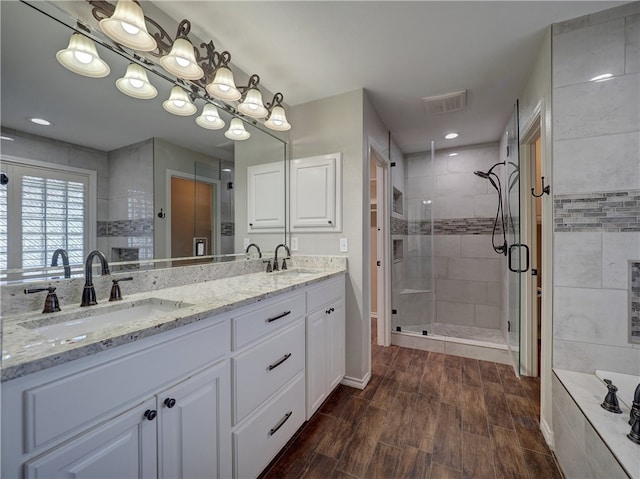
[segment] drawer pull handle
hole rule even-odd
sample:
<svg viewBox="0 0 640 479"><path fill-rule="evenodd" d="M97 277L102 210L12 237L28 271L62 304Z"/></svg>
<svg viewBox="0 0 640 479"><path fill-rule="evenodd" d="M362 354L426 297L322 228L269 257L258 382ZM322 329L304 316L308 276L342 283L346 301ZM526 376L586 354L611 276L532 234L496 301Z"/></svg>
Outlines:
<svg viewBox="0 0 640 479"><path fill-rule="evenodd" d="M144 414L144 416L147 420L151 421L155 419L157 415L157 411L153 410L146 410Z"/></svg>
<svg viewBox="0 0 640 479"><path fill-rule="evenodd" d="M269 323L275 321L284 317L290 314L291 312L292 311L287 311L283 313L273 317L267 319L266 322Z"/></svg>
<svg viewBox="0 0 640 479"><path fill-rule="evenodd" d="M273 370L274 369L283 363L288 359L291 357L292 353L287 353L282 357L275 362L269 365L267 369L269 371Z"/></svg>
<svg viewBox="0 0 640 479"><path fill-rule="evenodd" d="M165 406L168 408L172 408L175 406L176 402L177 401L173 398L166 398L164 402Z"/></svg>
<svg viewBox="0 0 640 479"><path fill-rule="evenodd" d="M289 411L274 427L270 429L269 434L270 436L276 433L287 421L291 416L293 411Z"/></svg>

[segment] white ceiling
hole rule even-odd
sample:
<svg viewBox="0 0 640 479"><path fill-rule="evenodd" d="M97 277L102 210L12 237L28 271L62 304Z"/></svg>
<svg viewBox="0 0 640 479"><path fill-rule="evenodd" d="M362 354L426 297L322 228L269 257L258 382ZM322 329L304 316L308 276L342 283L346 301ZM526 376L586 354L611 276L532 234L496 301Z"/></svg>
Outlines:
<svg viewBox="0 0 640 479"><path fill-rule="evenodd" d="M218 49L231 51L233 64L248 73L258 73L264 85L272 91L282 91L288 104L292 106L362 88L366 89L377 111L404 153L427 150L430 140L435 140L438 148L464 145L497 140L504 129L516 98L523 88L531 71L546 28L551 24L609 8L626 2L586 1L490 2L480 1L425 2L421 1L355 2L347 1L153 1L155 5L177 20L188 18L192 23L192 32L204 39L213 41ZM428 115L421 102L422 97L442 94L463 89L468 90L467 107L464 111L440 115ZM442 134L451 130L461 133L457 140L445 141Z"/></svg>

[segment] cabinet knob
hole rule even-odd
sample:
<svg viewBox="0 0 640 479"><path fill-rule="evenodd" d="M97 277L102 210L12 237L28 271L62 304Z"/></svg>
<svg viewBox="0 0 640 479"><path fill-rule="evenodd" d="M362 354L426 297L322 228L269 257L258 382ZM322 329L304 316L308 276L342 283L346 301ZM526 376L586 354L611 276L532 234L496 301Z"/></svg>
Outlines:
<svg viewBox="0 0 640 479"><path fill-rule="evenodd" d="M155 410L146 410L144 414L144 416L147 420L151 421L155 419L157 415L157 411Z"/></svg>
<svg viewBox="0 0 640 479"><path fill-rule="evenodd" d="M177 401L173 398L166 398L164 402L164 405L168 408L172 408L175 406L176 402Z"/></svg>

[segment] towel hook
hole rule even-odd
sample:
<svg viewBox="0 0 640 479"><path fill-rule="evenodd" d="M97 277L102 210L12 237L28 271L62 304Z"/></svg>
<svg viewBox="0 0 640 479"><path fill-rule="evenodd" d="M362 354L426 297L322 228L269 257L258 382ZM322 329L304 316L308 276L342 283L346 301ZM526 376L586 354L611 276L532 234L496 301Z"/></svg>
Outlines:
<svg viewBox="0 0 640 479"><path fill-rule="evenodd" d="M540 194L536 194L535 192L535 188L531 188L531 192L533 196L537 198L541 197L545 194L550 194L550 185L544 185L544 176L542 176L541 179L542 188L542 192Z"/></svg>

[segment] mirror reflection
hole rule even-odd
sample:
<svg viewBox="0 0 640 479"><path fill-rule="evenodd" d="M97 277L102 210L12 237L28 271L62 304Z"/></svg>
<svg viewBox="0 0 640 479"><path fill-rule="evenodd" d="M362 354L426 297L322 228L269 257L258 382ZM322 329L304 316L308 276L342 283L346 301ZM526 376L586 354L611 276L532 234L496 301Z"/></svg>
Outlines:
<svg viewBox="0 0 640 479"><path fill-rule="evenodd" d="M22 2L2 2L2 135L0 167L8 182L0 187L0 267L3 281L42 279L42 268L51 265L55 250L64 249L73 273L81 274L85 255L96 248L104 252L110 263L127 262L129 268L181 265L197 260L196 255L219 261L243 258L247 238L268 252L285 239L285 142L250 124L243 123L251 138L237 142L224 136L233 117L221 108L217 110L226 127L216 130L202 128L196 121L207 102L195 98L196 113L185 117L168 113L162 104L171 94L173 83L152 72L146 72L158 95L151 99L138 99L123 94L116 85L131 62L121 54L97 44L97 52L111 72L102 78L87 78L64 68L56 59L56 52L65 49L74 30ZM55 277L63 277L62 254L59 267L49 273ZM74 24L60 12L63 23ZM187 261L174 261L178 258L192 258Z"/></svg>

